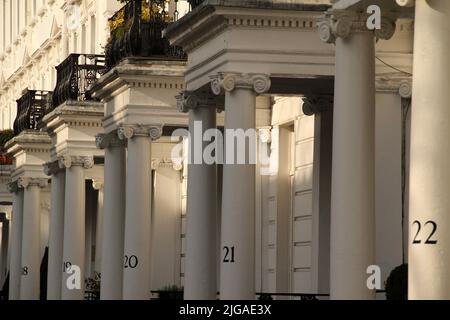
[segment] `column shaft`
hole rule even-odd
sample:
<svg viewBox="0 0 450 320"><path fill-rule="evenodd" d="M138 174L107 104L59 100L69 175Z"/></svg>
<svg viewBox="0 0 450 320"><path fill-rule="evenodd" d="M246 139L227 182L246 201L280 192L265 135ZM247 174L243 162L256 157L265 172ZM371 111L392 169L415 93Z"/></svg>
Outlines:
<svg viewBox="0 0 450 320"><path fill-rule="evenodd" d="M221 253L220 288L220 299L225 300L253 300L255 296L255 185L255 164L232 164L226 163L223 169L223 196L222 200ZM249 129L255 129L256 101L254 91L247 89L236 88L233 92L226 92L225 101L225 129L241 129L245 131ZM247 143L245 149L247 153L254 146ZM235 147L235 157L245 151L239 150ZM230 142L226 140L226 146Z"/></svg>
<svg viewBox="0 0 450 320"><path fill-rule="evenodd" d="M2 223L1 244L1 250L0 255L1 253L0 262L1 260L0 271L1 272L0 279L0 288L2 288L5 280L7 276L7 272L8 268L7 263L8 252L9 240L9 222L6 218Z"/></svg>
<svg viewBox="0 0 450 320"><path fill-rule="evenodd" d="M84 300L84 287L85 247L85 189L84 168L78 165L74 165L66 170L64 229L63 260L64 268L60 271L63 271L62 292L62 300ZM75 287L69 287L67 281L71 274L67 274L67 267L74 266L79 267L80 273L80 284L79 289Z"/></svg>
<svg viewBox="0 0 450 320"><path fill-rule="evenodd" d="M409 276L408 287L410 299L450 299L450 251L447 246L450 241L450 234L446 231L450 226L450 169L448 162L450 155L450 146L448 141L450 134L450 111L449 107L450 95L448 88L450 65L448 57L450 42L448 35L450 28L450 2L416 0L414 55L414 68L411 125L410 186L409 229Z"/></svg>
<svg viewBox="0 0 450 320"><path fill-rule="evenodd" d="M102 243L103 221L103 216L104 212L103 208L104 202L104 195L103 188L98 189L97 204L97 209L96 228L95 249L96 247L95 258L94 273L98 276L101 272L102 250Z"/></svg>
<svg viewBox="0 0 450 320"><path fill-rule="evenodd" d="M185 299L190 300L215 300L217 296L216 276L217 258L216 234L217 214L217 168L216 164L211 165L194 163L194 158L203 158L203 150L210 142L203 142L203 135L206 130L216 128L216 108L210 107L200 107L190 111L190 124L191 142L190 140L191 163L188 168L188 189L187 212L187 224L185 284ZM202 125L201 137L194 136L195 132L194 127L195 122ZM199 150L202 154L195 157L193 154L195 150ZM201 145L197 148L196 145L200 142Z"/></svg>
<svg viewBox="0 0 450 320"><path fill-rule="evenodd" d="M104 205L103 228L101 277L101 300L120 300L123 296L122 290L123 286L124 248L125 203L125 148L121 147L114 147L105 149L105 153L104 178L105 182L104 191Z"/></svg>
<svg viewBox="0 0 450 320"><path fill-rule="evenodd" d="M95 190L89 185L86 191L86 202L85 233L85 278L94 278L94 273L92 259L92 248L95 243L95 230L97 210L97 194Z"/></svg>
<svg viewBox="0 0 450 320"><path fill-rule="evenodd" d="M149 137L145 136L136 136L128 140L128 151L126 185L126 212L125 216L124 269L123 296L123 300L146 300L150 298L150 245L151 237L150 233L151 229L151 169L151 146Z"/></svg>
<svg viewBox="0 0 450 320"><path fill-rule="evenodd" d="M330 286L332 299L371 299L375 298L375 292L367 289L367 268L374 263L374 154L375 92L374 37L372 32L354 32L345 40L339 37L336 41L336 71L333 156L332 175L331 224L331 270Z"/></svg>
<svg viewBox="0 0 450 320"><path fill-rule="evenodd" d="M22 271L20 287L20 296L21 300L39 300L40 296L40 264L41 260L39 244L40 244L40 212L41 208L40 203L40 186L31 183L24 191L23 231L21 265Z"/></svg>
<svg viewBox="0 0 450 320"><path fill-rule="evenodd" d="M63 257L64 222L65 176L65 172L60 172L53 175L51 186L51 213L50 222L49 245L48 275L47 290L47 296L48 300L61 300Z"/></svg>
<svg viewBox="0 0 450 320"><path fill-rule="evenodd" d="M24 192L23 189L19 189L14 195L13 206L12 219L11 234L10 272L9 297L10 300L20 300L20 290L21 268L22 244L23 211Z"/></svg>

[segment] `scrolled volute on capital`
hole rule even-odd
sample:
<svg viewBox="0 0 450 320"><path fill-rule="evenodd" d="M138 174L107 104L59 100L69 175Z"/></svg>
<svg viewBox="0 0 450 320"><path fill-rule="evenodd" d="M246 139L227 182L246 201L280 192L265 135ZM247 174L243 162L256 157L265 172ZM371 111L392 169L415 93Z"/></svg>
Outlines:
<svg viewBox="0 0 450 320"><path fill-rule="evenodd" d="M137 124L135 125L123 125L119 128L117 132L118 138L122 140L126 140L131 139L137 137L148 137L153 140L157 140L162 137L163 131L163 125L145 125Z"/></svg>
<svg viewBox="0 0 450 320"><path fill-rule="evenodd" d="M389 40L394 35L396 28L395 20L387 16L381 16L380 28L372 30L368 28L367 23L370 15L363 13L357 13L345 11L341 11L327 13L324 17L322 17L318 20L317 24L320 40L326 43L335 43L336 39L339 38L346 39L354 32L373 32L377 39Z"/></svg>
<svg viewBox="0 0 450 320"><path fill-rule="evenodd" d="M180 112L185 113L189 112L190 110L194 110L198 108L219 108L220 102L218 97L208 92L183 91L176 97L177 101L177 107Z"/></svg>
<svg viewBox="0 0 450 320"><path fill-rule="evenodd" d="M212 92L216 95L221 95L227 92L231 92L238 88L251 89L257 94L262 94L266 93L270 90L271 86L271 81L270 76L263 74L249 74L227 73L219 73L219 74L211 78L211 86Z"/></svg>
<svg viewBox="0 0 450 320"><path fill-rule="evenodd" d="M79 166L85 169L89 169L93 167L94 165L94 158L90 156L63 156L58 158L58 160L60 168L65 169L69 169L73 167L74 166Z"/></svg>
<svg viewBox="0 0 450 320"><path fill-rule="evenodd" d="M324 112L331 111L333 110L334 98L332 95L311 95L303 97L303 104L302 108L303 112L306 116L312 116Z"/></svg>
<svg viewBox="0 0 450 320"><path fill-rule="evenodd" d="M96 137L96 145L98 149L102 149L103 150L109 148L121 147L125 147L127 143L123 140L119 139L117 132L110 132L112 133L104 134L98 134Z"/></svg>

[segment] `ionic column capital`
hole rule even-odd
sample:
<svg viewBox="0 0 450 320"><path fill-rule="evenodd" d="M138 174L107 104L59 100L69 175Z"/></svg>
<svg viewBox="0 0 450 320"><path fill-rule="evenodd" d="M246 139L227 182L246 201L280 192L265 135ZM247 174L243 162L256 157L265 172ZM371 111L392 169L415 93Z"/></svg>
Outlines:
<svg viewBox="0 0 450 320"><path fill-rule="evenodd" d="M60 172L62 172L62 168L61 168L59 163L59 159L51 162L49 162L44 164L43 167L44 173L48 176L52 176L57 174Z"/></svg>
<svg viewBox="0 0 450 320"><path fill-rule="evenodd" d="M176 171L182 171L184 167L184 163L183 159L177 159L157 158L152 158L151 162L151 169L153 170L157 170L160 168L171 168Z"/></svg>
<svg viewBox="0 0 450 320"><path fill-rule="evenodd" d="M8 186L9 192L15 194L13 193L18 193L21 188L18 183L18 181L13 181L8 184Z"/></svg>
<svg viewBox="0 0 450 320"><path fill-rule="evenodd" d="M95 178L97 179L93 179L92 182L93 188L96 190L102 190L104 187L104 180L99 178Z"/></svg>
<svg viewBox="0 0 450 320"><path fill-rule="evenodd" d="M320 18L317 24L320 38L323 42L330 43L334 43L337 38L347 39L352 33L359 32L373 32L377 39L381 39L388 40L394 35L396 27L395 20L394 20L387 16L381 16L381 28L373 30L369 30L367 26L367 22L370 17L370 15L366 13L359 13L343 10L334 10L325 14L325 17Z"/></svg>
<svg viewBox="0 0 450 320"><path fill-rule="evenodd" d="M94 158L91 156L63 156L58 159L58 162L61 169L68 169L75 166L80 166L84 168L85 169L89 169L93 167L94 165Z"/></svg>
<svg viewBox="0 0 450 320"><path fill-rule="evenodd" d="M261 94L265 93L269 91L271 86L271 80L269 75L263 74L254 74L232 73L220 73L216 75L211 77L211 86L212 92L216 95L221 95L227 92L231 92L238 88L241 89L246 89L253 90L257 94Z"/></svg>
<svg viewBox="0 0 450 320"><path fill-rule="evenodd" d="M180 112L185 113L189 112L190 110L194 110L198 108L218 108L220 103L216 95L212 95L208 93L197 92L189 91L183 91L176 97L177 101L177 107Z"/></svg>
<svg viewBox="0 0 450 320"><path fill-rule="evenodd" d="M162 125L139 125L141 124L129 125L127 124L120 126L117 133L120 140L126 140L131 139L135 137L150 137L153 141L161 138L163 129Z"/></svg>
<svg viewBox="0 0 450 320"><path fill-rule="evenodd" d="M44 188L48 186L48 179L42 178L36 178L24 177L20 177L17 182L18 186L21 188L26 189L26 188L35 186L40 188Z"/></svg>
<svg viewBox="0 0 450 320"><path fill-rule="evenodd" d="M412 96L412 79L404 77L402 78L376 78L376 88L378 92L383 92L398 93L402 98L406 99L410 99Z"/></svg>
<svg viewBox="0 0 450 320"><path fill-rule="evenodd" d="M117 131L114 132L106 134L98 134L96 137L96 145L98 149L116 148L125 147L126 145L126 141L119 139L119 137Z"/></svg>
<svg viewBox="0 0 450 320"><path fill-rule="evenodd" d="M262 143L271 143L272 139L272 128L270 127L265 127L263 128L259 128L258 131L259 138Z"/></svg>
<svg viewBox="0 0 450 320"><path fill-rule="evenodd" d="M415 4L415 0L396 0L396 2L399 6L404 7L413 7Z"/></svg>
<svg viewBox="0 0 450 320"><path fill-rule="evenodd" d="M329 111L333 110L334 101L334 97L331 95L311 95L303 97L303 113L307 116L312 116L320 113Z"/></svg>
<svg viewBox="0 0 450 320"><path fill-rule="evenodd" d="M399 86L399 93L402 98L407 99L411 99L412 95L413 86L412 85L412 80L410 79L408 80L402 80Z"/></svg>

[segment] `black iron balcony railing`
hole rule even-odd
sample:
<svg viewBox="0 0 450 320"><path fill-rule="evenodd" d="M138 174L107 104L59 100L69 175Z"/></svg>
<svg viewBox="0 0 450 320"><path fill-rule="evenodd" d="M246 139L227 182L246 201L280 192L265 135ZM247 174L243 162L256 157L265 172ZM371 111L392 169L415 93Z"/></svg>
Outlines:
<svg viewBox="0 0 450 320"><path fill-rule="evenodd" d="M20 133L25 130L37 130L39 121L42 119L46 112L46 110L51 109L52 101L52 92L47 91L35 90L27 90L21 98L17 102L17 116L14 125L14 132L17 136Z"/></svg>
<svg viewBox="0 0 450 320"><path fill-rule="evenodd" d="M88 87L98 79L102 75L106 72L105 63L105 57L102 55L80 54L70 54L63 62L56 67L57 71L57 82L53 96L53 105L49 112L63 103L67 101L83 101L92 100L92 98L88 92Z"/></svg>
<svg viewBox="0 0 450 320"><path fill-rule="evenodd" d="M180 47L170 46L169 41L161 35L163 30L171 23L177 19L177 9L171 16L167 10L167 0L131 0L109 20L110 32L111 34L105 49L106 55L106 64L109 70L125 58L132 57L151 57L156 59L175 60L186 60L186 55Z"/></svg>
<svg viewBox="0 0 450 320"><path fill-rule="evenodd" d="M192 9L194 9L198 6L204 2L204 0L188 0L188 2L189 2Z"/></svg>

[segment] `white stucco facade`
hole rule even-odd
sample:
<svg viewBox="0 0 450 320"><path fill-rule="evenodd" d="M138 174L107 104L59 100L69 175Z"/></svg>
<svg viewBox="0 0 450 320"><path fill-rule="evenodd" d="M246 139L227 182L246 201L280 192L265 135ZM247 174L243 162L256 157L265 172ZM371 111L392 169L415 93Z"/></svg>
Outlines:
<svg viewBox="0 0 450 320"><path fill-rule="evenodd" d="M440 117L422 123L421 117L428 119L422 106L441 91L446 78L444 53L447 47L431 35L447 27L448 5L431 11L426 1L355 1L233 1L208 0L191 9L186 1L167 2L167 12L179 15L163 32L171 46L183 49L186 59L130 54L115 64L97 69L87 95L69 98L39 118L39 125L22 132L6 145L14 165L1 170L0 208L7 218L8 240L2 242L0 287L9 271L10 299L39 299L38 268L48 247L47 299L82 300L91 291L83 286L75 291L65 288L68 266L80 265L83 279L98 279L101 300L142 300L154 298L166 287L184 288L185 299L253 299L267 293L277 299L385 299L385 282L394 268L410 262L409 292L412 299L447 298L447 281L437 283L419 262L429 258L436 273L444 274L448 261L446 251L439 246L446 239L436 229L428 240L440 239L433 246L415 247L416 225L446 225L447 151L442 145L431 149L433 157L422 162L420 156L434 135L444 140L447 132L445 95L435 100ZM0 0L0 129L11 129L17 117L17 101L27 90L59 91L58 69L72 53L103 56L112 38L108 21L122 6L118 1ZM258 149L266 150L270 162L245 165L187 164L187 154L207 148L185 138L170 139L176 129L190 130L193 138L195 121L201 121L206 129L256 129ZM367 30L367 7L374 2L381 8L382 24L380 30ZM367 287L368 267L379 267L381 286L376 290ZM181 144L185 159L174 159L171 152ZM431 67L437 79L432 87L425 83ZM426 203L437 202L429 216L423 213ZM73 8L79 8L79 23L72 24ZM433 55L445 67L435 68ZM441 193L431 193L437 180ZM20 275L26 266L29 276Z"/></svg>

